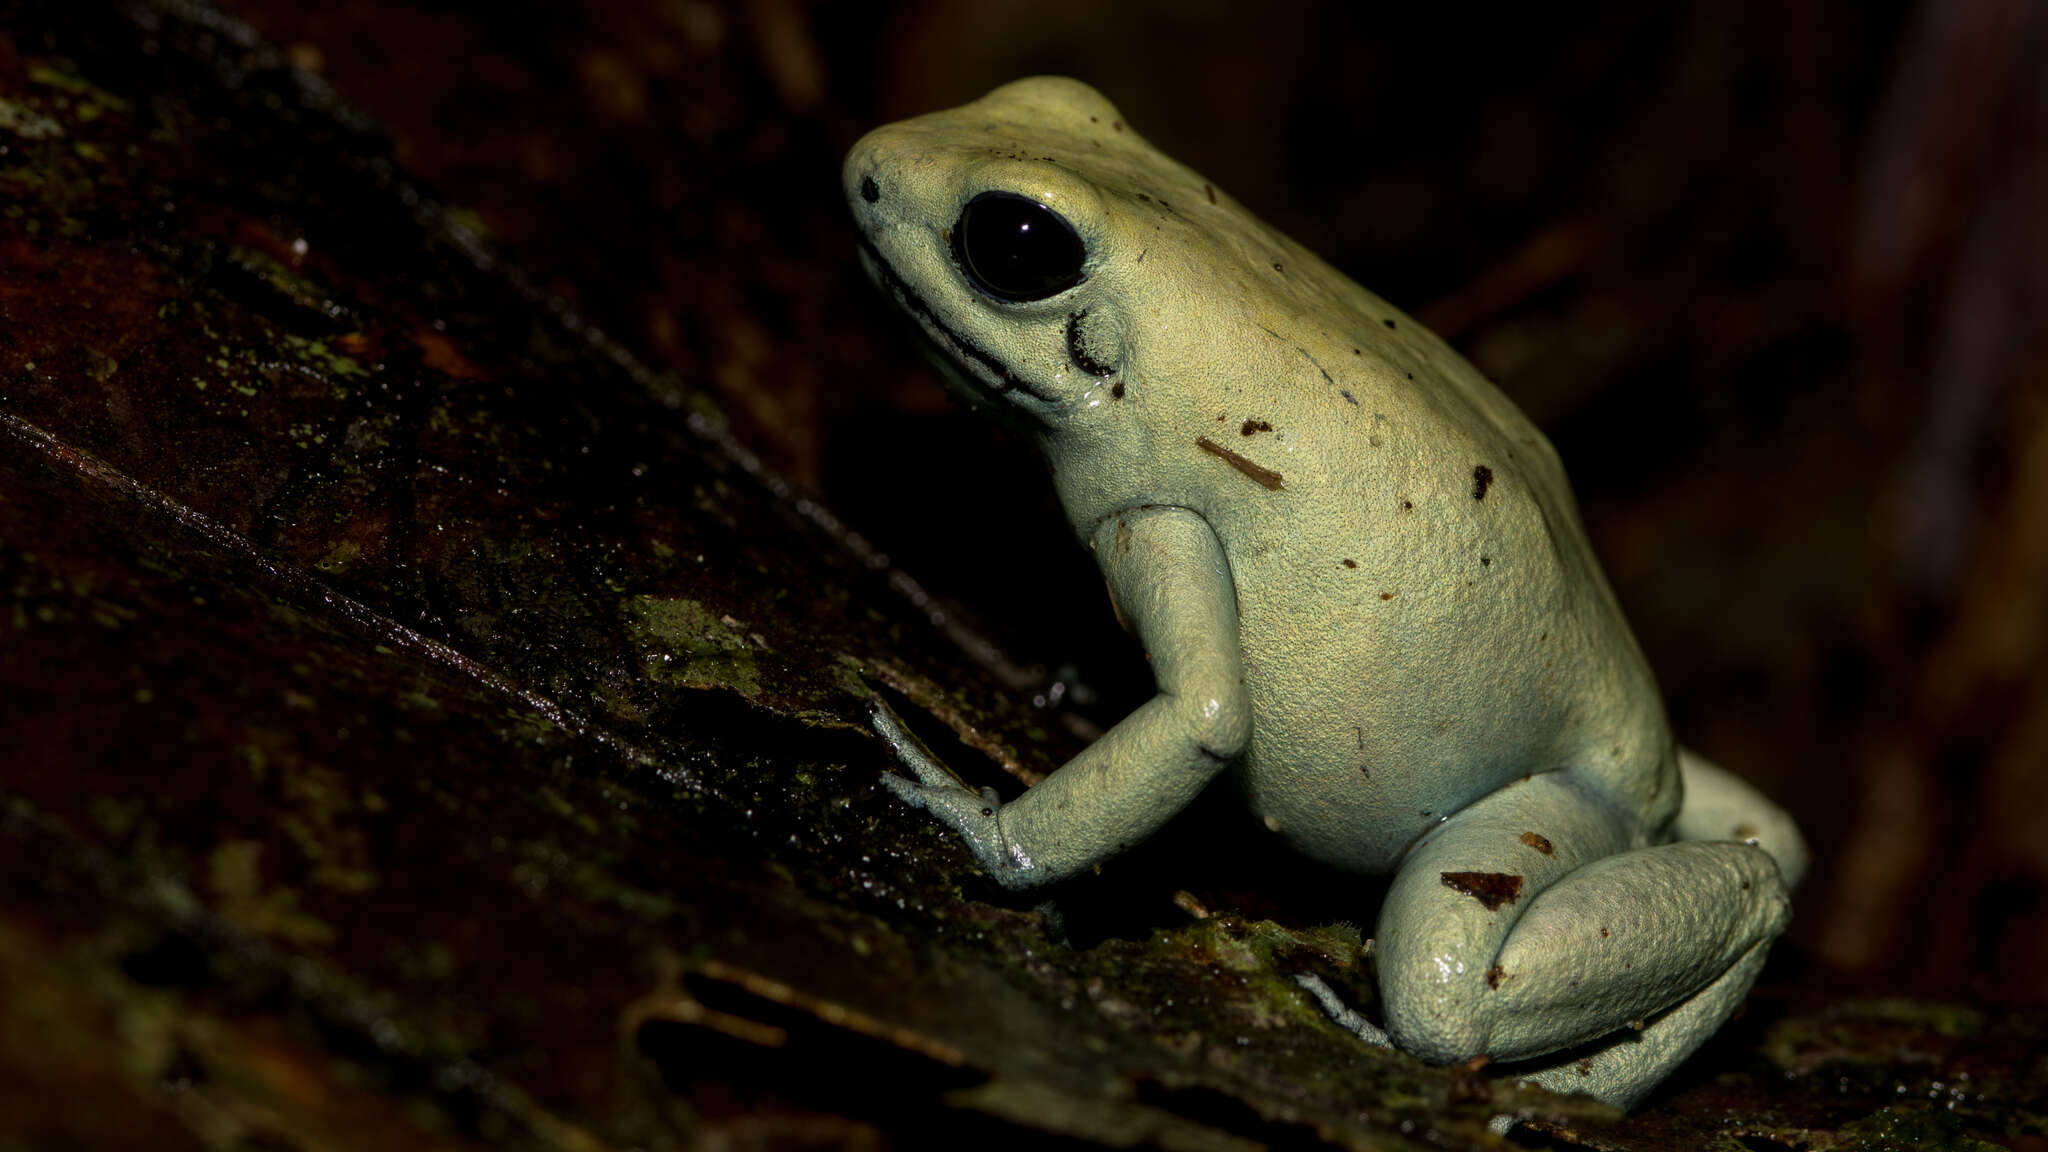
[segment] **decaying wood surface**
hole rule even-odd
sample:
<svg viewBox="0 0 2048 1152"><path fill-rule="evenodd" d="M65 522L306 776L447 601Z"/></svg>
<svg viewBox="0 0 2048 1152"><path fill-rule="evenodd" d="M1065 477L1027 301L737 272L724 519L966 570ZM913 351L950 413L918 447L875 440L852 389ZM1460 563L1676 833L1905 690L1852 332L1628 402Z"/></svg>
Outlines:
<svg viewBox="0 0 2048 1152"><path fill-rule="evenodd" d="M867 123L975 94L987 71L1088 67L1138 34L1126 13L1057 51L1030 39L973 52L975 19L1045 29L1004 5L895 11L590 3L513 16L488 7L0 1L0 826L0 1145L779 1147L1065 1138L1107 1146L1483 1148L1490 1114L1523 1113L1517 1145L1629 1149L2039 1146L2048 1100L2042 997L2044 863L2030 821L2044 744L2043 613L2042 195L2043 20L2020 4L1803 11L1604 25L1673 67L1614 73L1644 111L1612 133L1542 134L1562 96L1511 133L1496 118L1531 89L1594 98L1602 54L1581 44L1580 72L1462 87L1402 121L1374 96L1429 27L1388 28L1369 69L1280 87L1262 47L1180 114L1242 144L1259 123L1309 140L1238 193L1339 221L1312 242L1455 337L1558 434L1594 529L1691 739L1789 797L1828 860L1750 1010L1636 1118L1361 1048L1326 1024L1288 978L1314 970L1363 1001L1373 892L1260 847L1221 806L1038 908L996 891L943 835L874 787L885 758L862 726L867 700L885 692L967 772L1010 788L1074 750L1143 681L1024 457L942 410L858 282L831 178L838 151ZM1460 114L1494 133L1441 206L1392 175ZM1689 123L1689 150L1730 164L1758 123L1784 136L1786 163L1737 180L1700 177L1659 141ZM1343 129L1288 100L1345 83L1384 145L1336 164ZM1177 155L1163 83L1111 94ZM1521 218L1481 160L1526 182ZM1201 850L1205 835L1247 844L1240 859ZM1547 140L1552 167L1514 162Z"/></svg>

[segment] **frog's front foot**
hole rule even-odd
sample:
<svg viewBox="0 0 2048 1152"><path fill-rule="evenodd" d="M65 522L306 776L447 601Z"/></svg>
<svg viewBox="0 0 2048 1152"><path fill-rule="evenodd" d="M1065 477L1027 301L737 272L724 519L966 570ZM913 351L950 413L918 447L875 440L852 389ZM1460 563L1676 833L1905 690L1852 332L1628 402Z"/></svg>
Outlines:
<svg viewBox="0 0 2048 1152"><path fill-rule="evenodd" d="M1027 887L1032 861L1009 842L1002 826L1002 802L993 788L971 790L925 748L886 704L877 700L871 709L871 727L888 744L899 763L915 776L915 780L892 773L884 773L881 783L907 804L926 810L959 835L986 872L1008 887Z"/></svg>

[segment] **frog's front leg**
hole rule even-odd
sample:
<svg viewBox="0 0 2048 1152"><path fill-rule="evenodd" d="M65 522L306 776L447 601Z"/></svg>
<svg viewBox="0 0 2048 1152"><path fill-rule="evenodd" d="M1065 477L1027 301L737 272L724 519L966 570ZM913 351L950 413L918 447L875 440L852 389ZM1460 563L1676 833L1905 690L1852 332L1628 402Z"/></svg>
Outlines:
<svg viewBox="0 0 2048 1152"><path fill-rule="evenodd" d="M1399 1046L1435 1062L1522 1061L1603 1040L1551 1068L1532 1067L1532 1077L1556 1089L1586 1091L1626 1109L1712 1033L1739 1001L1789 917L1789 902L1776 862L1759 846L1729 842L1682 842L1642 848L1636 818L1569 772L1553 772L1514 783L1457 814L1416 847L1393 882L1379 922L1378 972L1389 1032Z"/></svg>
<svg viewBox="0 0 2048 1152"><path fill-rule="evenodd" d="M1147 507L1110 516L1091 541L1122 619L1143 643L1155 673L1159 693L1067 763L1008 805L967 789L915 743L887 711L877 710L875 726L917 778L887 777L890 788L907 801L925 808L962 835L985 870L1007 887L1023 890L1077 874L1142 840L1186 806L1220 770L1243 752L1251 733L1251 708L1243 682L1235 591L1224 549L1206 522L1187 508Z"/></svg>

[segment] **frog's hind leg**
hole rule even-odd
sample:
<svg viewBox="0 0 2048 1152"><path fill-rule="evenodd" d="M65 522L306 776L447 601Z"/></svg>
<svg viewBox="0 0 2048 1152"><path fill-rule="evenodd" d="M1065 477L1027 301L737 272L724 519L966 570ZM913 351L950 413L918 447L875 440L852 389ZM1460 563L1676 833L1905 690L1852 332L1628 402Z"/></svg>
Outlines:
<svg viewBox="0 0 2048 1152"><path fill-rule="evenodd" d="M1544 1056L1512 1070L1516 1076L1559 1092L1585 1092L1604 1099L1633 1101L1669 1074L1705 1037L1710 1036L1740 1003L1765 962L1770 939L1761 940L1717 978L1679 1004L1647 1020L1639 1032L1625 1032L1611 1042L1590 1044L1561 1058ZM1739 778L1682 747L1679 760L1686 798L1673 830L1681 841L1738 841L1761 849L1772 857L1788 893L1804 874L1808 859L1805 843L1790 815Z"/></svg>
<svg viewBox="0 0 2048 1152"><path fill-rule="evenodd" d="M1720 1025L1753 981L1768 948L1790 916L1777 861L1765 849L1746 843L1692 841L1642 847L1634 816L1613 805L1600 789L1560 771L1513 783L1451 818L1414 849L1393 884L1379 923L1378 969L1388 1029L1397 1045L1434 1062L1530 1062L1512 1071L1561 1090L1586 1092L1625 1108L1633 1105Z"/></svg>

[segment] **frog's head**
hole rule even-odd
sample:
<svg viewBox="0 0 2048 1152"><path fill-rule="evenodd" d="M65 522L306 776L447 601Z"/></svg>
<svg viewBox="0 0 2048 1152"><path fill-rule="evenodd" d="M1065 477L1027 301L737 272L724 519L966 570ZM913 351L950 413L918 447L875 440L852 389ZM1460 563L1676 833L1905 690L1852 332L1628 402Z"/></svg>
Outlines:
<svg viewBox="0 0 2048 1152"><path fill-rule="evenodd" d="M997 408L1040 434L1077 525L1091 513L1136 502L1173 500L1181 470L1215 465L1192 450L1199 436L1213 431L1219 389L1292 369L1295 350L1270 336L1286 317L1314 311L1316 303L1273 294L1313 292L1323 265L1130 130L1114 106L1087 85L1066 78L1040 77L1012 83L969 105L882 127L854 144L843 167L843 184L869 272L923 331L948 382L974 402Z"/></svg>
<svg viewBox="0 0 2048 1152"><path fill-rule="evenodd" d="M990 402L1038 426L1056 422L1075 404L1109 397L1123 352L1101 313L1107 210L1099 183L1058 159L1087 147L1082 136L1114 133L1119 114L1099 93L1076 81L1044 76L1007 85L974 104L877 129L853 146L842 169L845 192L861 232L863 260L873 278L923 330L947 379L972 402Z"/></svg>

